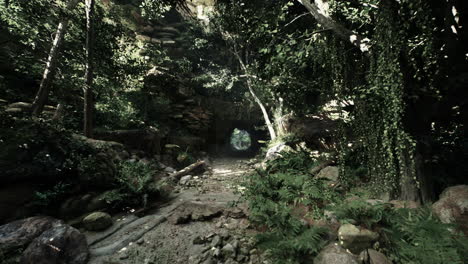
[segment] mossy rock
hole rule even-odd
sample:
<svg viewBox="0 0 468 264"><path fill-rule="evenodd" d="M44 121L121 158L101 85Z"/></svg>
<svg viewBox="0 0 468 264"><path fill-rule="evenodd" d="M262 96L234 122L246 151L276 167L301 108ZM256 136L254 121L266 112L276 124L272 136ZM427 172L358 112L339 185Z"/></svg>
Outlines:
<svg viewBox="0 0 468 264"><path fill-rule="evenodd" d="M88 230L91 231L101 231L106 229L112 225L112 219L110 215L104 212L93 212L84 218L82 222L84 227Z"/></svg>

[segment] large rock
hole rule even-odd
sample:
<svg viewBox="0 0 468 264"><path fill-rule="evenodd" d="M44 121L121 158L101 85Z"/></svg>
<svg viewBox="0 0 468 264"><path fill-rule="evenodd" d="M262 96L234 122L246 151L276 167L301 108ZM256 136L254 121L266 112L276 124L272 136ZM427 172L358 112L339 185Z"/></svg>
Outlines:
<svg viewBox="0 0 468 264"><path fill-rule="evenodd" d="M62 221L50 217L38 216L15 221L2 226L0 226L0 251L9 260L24 249L25 249L21 254L20 263L25 264L47 264L51 263L77 264L86 263L88 258L88 247L85 237L79 231L72 227L63 223Z"/></svg>
<svg viewBox="0 0 468 264"><path fill-rule="evenodd" d="M314 264L358 264L356 257L346 251L346 250L335 243L332 243L325 247L314 260Z"/></svg>
<svg viewBox="0 0 468 264"><path fill-rule="evenodd" d="M363 250L372 247L373 242L377 241L379 237L379 234L375 232L362 228L361 229L354 225L350 224L344 224L339 228L338 233L340 243L344 248L348 249L355 254L359 253Z"/></svg>
<svg viewBox="0 0 468 264"><path fill-rule="evenodd" d="M21 259L21 264L54 264L58 263L69 264L83 264L87 263L89 254L87 242L85 236L76 229L63 223L59 223L42 233L40 236L33 240L23 253Z"/></svg>
<svg viewBox="0 0 468 264"><path fill-rule="evenodd" d="M329 181L329 185L331 186L335 186L338 183L339 179L339 167L335 166L328 166L323 169L317 174L316 178L321 179L326 179Z"/></svg>
<svg viewBox="0 0 468 264"><path fill-rule="evenodd" d="M291 152L295 151L289 146L285 144L287 143L279 143L275 145L268 149L265 158L265 162L267 161L271 161L281 157L282 155L280 154L285 153Z"/></svg>
<svg viewBox="0 0 468 264"><path fill-rule="evenodd" d="M311 144L314 149L328 149L332 142L333 136L332 138L333 133L337 130L338 126L338 122L328 118L321 116L316 116L296 117L290 114L281 117L279 124L281 124L281 129L286 133L294 134L295 136L304 140Z"/></svg>
<svg viewBox="0 0 468 264"><path fill-rule="evenodd" d="M437 215L442 222L447 223L451 223L459 225L460 230L466 235L468 235L468 185L459 185L450 187L444 190L440 196L440 198L437 202L433 204L432 209L435 215Z"/></svg>
<svg viewBox="0 0 468 264"><path fill-rule="evenodd" d="M19 220L0 226L0 252L7 252L18 249L23 248L29 244L32 240L42 234L46 230L52 227L58 221L50 217L44 217L40 216L38 217L32 217L25 219Z"/></svg>
<svg viewBox="0 0 468 264"><path fill-rule="evenodd" d="M110 215L104 212L94 212L85 217L82 222L85 228L90 231L101 231L106 229L112 225L112 219Z"/></svg>

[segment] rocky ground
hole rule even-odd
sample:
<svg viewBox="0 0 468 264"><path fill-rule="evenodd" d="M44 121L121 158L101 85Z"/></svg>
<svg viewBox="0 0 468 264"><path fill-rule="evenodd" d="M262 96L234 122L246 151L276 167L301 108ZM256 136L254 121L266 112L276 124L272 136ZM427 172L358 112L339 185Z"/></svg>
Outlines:
<svg viewBox="0 0 468 264"><path fill-rule="evenodd" d="M156 263L260 263L262 259L257 250L253 248L253 242L248 235L254 231L249 229L249 224L246 217L247 213L245 204L240 201L241 182L243 178L251 169L247 164L247 160L221 158L213 160L210 170L198 176L186 176L182 177L174 193L173 199L166 205L143 217L139 218L132 214L122 215L115 218L113 226L102 232L89 232L85 233L90 248L91 258L90 263Z"/></svg>

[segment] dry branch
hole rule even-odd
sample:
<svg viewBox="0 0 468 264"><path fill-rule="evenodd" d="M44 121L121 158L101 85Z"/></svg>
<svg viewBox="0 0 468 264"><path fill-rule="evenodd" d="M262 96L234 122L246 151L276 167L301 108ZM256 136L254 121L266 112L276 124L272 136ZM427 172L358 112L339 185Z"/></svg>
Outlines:
<svg viewBox="0 0 468 264"><path fill-rule="evenodd" d="M198 161L188 166L181 170L170 175L170 177L174 178L174 179L178 180L183 176L189 174L190 172L203 165L205 165L205 161L203 159L202 161Z"/></svg>

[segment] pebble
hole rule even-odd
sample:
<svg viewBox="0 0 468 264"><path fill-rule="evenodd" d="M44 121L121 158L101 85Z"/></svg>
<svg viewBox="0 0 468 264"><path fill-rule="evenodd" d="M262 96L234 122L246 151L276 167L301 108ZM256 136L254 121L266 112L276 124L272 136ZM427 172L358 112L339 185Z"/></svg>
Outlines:
<svg viewBox="0 0 468 264"><path fill-rule="evenodd" d="M222 238L220 236L216 235L212 240L211 245L213 247L217 247L221 245L222 243Z"/></svg>
<svg viewBox="0 0 468 264"><path fill-rule="evenodd" d="M204 242L203 238L199 237L201 236L196 236L193 240L193 244L203 244Z"/></svg>
<svg viewBox="0 0 468 264"><path fill-rule="evenodd" d="M218 248L214 248L213 252L213 256L215 257L219 257L221 254L221 250Z"/></svg>
<svg viewBox="0 0 468 264"><path fill-rule="evenodd" d="M234 257L236 255L236 251L234 247L234 246L229 243L227 243L221 250L223 254L230 257Z"/></svg>

